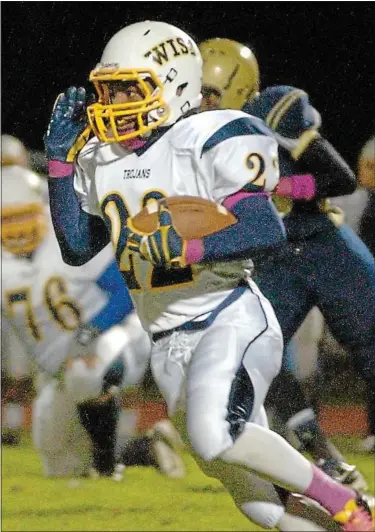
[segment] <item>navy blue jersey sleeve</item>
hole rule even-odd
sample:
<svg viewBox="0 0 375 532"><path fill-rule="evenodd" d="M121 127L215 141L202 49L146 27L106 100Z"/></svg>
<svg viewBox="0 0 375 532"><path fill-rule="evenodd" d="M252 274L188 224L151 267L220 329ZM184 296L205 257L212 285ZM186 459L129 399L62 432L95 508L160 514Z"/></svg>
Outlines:
<svg viewBox="0 0 375 532"><path fill-rule="evenodd" d="M203 238L203 255L200 263L210 263L216 261L229 261L255 257L260 253L269 252L283 244L286 238L285 229L280 216L267 194L255 194L242 191L228 198L224 203L235 215L238 221L234 225Z"/></svg>
<svg viewBox="0 0 375 532"><path fill-rule="evenodd" d="M107 229L103 220L97 216L92 215L82 210L78 199L74 189L74 180L73 176L69 176L58 178L48 178L49 196L51 215L55 232L64 262L73 266L79 266L87 262L96 255L109 243L110 239Z"/></svg>

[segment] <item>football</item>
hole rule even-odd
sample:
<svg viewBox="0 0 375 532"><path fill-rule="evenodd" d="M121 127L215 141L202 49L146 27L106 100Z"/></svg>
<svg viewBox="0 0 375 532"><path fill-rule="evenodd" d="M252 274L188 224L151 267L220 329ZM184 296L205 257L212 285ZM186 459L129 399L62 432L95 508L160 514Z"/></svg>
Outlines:
<svg viewBox="0 0 375 532"><path fill-rule="evenodd" d="M167 206L171 214L173 227L182 238L188 240L201 238L209 235L235 224L237 220L235 216L223 206L215 202L198 197L192 196L174 196L170 197L151 201L136 215L132 219L133 227L138 231L150 234L157 230L158 226L158 212L161 205Z"/></svg>

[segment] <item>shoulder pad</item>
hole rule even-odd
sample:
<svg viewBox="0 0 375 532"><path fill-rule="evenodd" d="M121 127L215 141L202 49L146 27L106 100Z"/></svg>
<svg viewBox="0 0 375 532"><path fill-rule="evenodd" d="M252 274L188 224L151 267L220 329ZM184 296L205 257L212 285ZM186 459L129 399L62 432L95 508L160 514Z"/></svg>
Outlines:
<svg viewBox="0 0 375 532"><path fill-rule="evenodd" d="M310 103L308 94L301 89L289 86L273 86L266 89L260 93L258 98L253 102L245 106L244 111L255 115L263 119L269 127L279 135L283 137L294 139L298 139L305 131L319 128L321 124L320 114Z"/></svg>
<svg viewBox="0 0 375 532"><path fill-rule="evenodd" d="M78 154L77 161L78 165L84 170L92 169L101 163L106 163L115 161L124 156L124 150L116 143L103 143L96 137L92 137Z"/></svg>
<svg viewBox="0 0 375 532"><path fill-rule="evenodd" d="M199 156L211 149L222 142L230 138L247 135L259 135L274 136L273 132L257 117L249 115L241 111L229 110L221 110L209 111L198 114L181 121L181 132L187 137L193 136L195 145L199 147L200 152Z"/></svg>

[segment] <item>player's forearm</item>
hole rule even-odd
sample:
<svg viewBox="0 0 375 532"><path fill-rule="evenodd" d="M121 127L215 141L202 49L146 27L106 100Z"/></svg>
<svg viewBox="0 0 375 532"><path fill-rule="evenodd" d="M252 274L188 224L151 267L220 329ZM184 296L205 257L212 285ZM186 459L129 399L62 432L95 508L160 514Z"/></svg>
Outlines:
<svg viewBox="0 0 375 532"><path fill-rule="evenodd" d="M224 204L238 219L237 223L225 229L196 241L189 241L187 257L189 263L196 262L205 263L243 259L252 257L259 252L270 251L280 246L285 240L285 230L281 219L267 194L258 194L238 193L225 200Z"/></svg>
<svg viewBox="0 0 375 532"><path fill-rule="evenodd" d="M104 331L121 322L133 311L133 304L128 290L116 263L114 261L101 275L96 282L99 287L108 294L108 303L102 308L100 312L91 319L88 325L100 330Z"/></svg>
<svg viewBox="0 0 375 532"><path fill-rule="evenodd" d="M327 140L321 137L318 137L310 143L306 150L302 154L296 163L298 170L302 175L304 172L313 176L315 189L314 198L319 199L344 195L353 193L357 186L357 181L354 173L341 156Z"/></svg>
<svg viewBox="0 0 375 532"><path fill-rule="evenodd" d="M88 214L81 209L74 189L73 176L73 165L66 165L66 167L71 166L71 171L70 175L59 177L55 177L56 172L51 172L48 181L50 206L52 219L55 232L60 248L64 262L73 266L79 266L87 262L109 243L109 236L103 221L98 217Z"/></svg>

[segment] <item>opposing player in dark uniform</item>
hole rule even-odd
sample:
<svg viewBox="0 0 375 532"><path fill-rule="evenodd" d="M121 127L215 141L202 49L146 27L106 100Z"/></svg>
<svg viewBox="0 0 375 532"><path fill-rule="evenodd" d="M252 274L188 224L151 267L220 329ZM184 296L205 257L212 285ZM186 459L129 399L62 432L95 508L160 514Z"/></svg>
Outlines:
<svg viewBox="0 0 375 532"><path fill-rule="evenodd" d="M256 58L249 48L239 43L225 39L213 39L202 43L200 47L204 60L204 109L229 108L241 109L264 120L274 132L279 144L281 178L274 201L282 213L288 240L281 253L265 260L260 257L256 266L256 280L273 305L282 329L285 343L289 342L314 305L319 308L334 336L350 353L355 367L373 392L375 388L375 269L374 258L364 244L344 222L344 214L331 205L327 198L352 193L356 187L356 176L330 143L320 135L321 116L311 104L308 94L299 88L287 86L273 86L259 92L259 72ZM296 423L294 430L302 448L310 452L314 459L322 459L321 466L339 480L344 480L358 487L364 487L353 468L342 463L342 456L325 438L296 378L285 370L273 384L270 397L278 408L278 414L284 423L300 412L311 412L311 417L300 416L302 423Z"/></svg>

